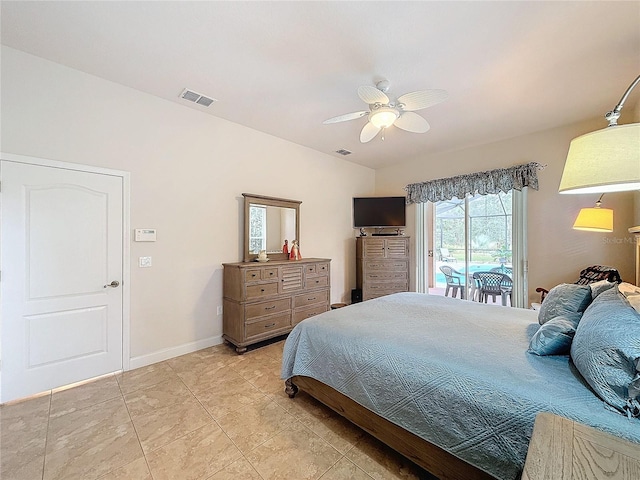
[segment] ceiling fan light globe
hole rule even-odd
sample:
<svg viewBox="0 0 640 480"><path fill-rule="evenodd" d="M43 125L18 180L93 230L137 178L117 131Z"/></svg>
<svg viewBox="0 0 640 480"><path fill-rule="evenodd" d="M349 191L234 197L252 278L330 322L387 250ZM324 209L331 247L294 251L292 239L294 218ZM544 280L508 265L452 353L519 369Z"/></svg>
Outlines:
<svg viewBox="0 0 640 480"><path fill-rule="evenodd" d="M399 117L399 111L393 108L381 108L376 110L369 115L369 120L372 124L378 128L387 128L394 124L395 120Z"/></svg>

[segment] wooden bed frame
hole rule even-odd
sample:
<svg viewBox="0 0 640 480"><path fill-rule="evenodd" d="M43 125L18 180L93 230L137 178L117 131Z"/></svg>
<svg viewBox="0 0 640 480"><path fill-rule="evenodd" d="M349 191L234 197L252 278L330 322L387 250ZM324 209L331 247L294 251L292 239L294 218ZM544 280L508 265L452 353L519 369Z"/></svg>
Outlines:
<svg viewBox="0 0 640 480"><path fill-rule="evenodd" d="M300 376L295 376L285 381L285 392L293 399L300 388L319 401L426 470L436 476L441 480L495 480L494 477L472 465L465 462L454 455L383 418L325 384L310 377Z"/></svg>

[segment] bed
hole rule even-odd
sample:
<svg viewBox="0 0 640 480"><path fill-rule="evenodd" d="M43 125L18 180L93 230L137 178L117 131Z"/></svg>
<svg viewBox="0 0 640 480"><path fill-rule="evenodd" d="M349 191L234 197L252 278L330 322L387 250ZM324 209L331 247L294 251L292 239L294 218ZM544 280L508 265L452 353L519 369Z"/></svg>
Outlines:
<svg viewBox="0 0 640 480"><path fill-rule="evenodd" d="M626 417L599 399L584 381L566 355L541 357L527 353L530 340L539 327L536 311L493 306L444 297L414 293L399 293L324 313L306 320L295 327L286 341L283 357L282 374L289 396L294 397L298 389L302 389L440 478L465 480L494 478L512 480L520 477L536 415L544 410L599 429L640 444L640 419Z"/></svg>

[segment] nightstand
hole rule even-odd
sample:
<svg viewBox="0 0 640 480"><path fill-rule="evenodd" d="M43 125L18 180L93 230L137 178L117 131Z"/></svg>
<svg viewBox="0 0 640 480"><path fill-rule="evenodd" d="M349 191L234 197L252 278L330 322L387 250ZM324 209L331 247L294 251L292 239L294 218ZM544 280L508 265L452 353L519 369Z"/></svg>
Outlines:
<svg viewBox="0 0 640 480"><path fill-rule="evenodd" d="M523 473L521 480L593 480L597 479L618 480L638 480L640 472L640 444L635 444L598 430L550 413L540 413L536 418L532 437L530 442Z"/></svg>

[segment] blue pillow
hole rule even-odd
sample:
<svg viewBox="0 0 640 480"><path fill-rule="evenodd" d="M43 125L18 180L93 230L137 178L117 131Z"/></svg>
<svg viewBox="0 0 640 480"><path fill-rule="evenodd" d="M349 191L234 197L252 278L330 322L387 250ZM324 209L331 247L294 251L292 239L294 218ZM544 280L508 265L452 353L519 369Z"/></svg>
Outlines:
<svg viewBox="0 0 640 480"><path fill-rule="evenodd" d="M530 341L529 352L540 356L551 355L564 355L569 354L571 345L576 329L581 317L581 313L573 313L556 317L546 322L539 328Z"/></svg>
<svg viewBox="0 0 640 480"><path fill-rule="evenodd" d="M600 294L584 313L577 328L571 347L571 357L577 369L599 397L607 403L623 413L634 416L640 415L640 392L637 367L640 362L640 316L629 304L617 288L612 288Z"/></svg>
<svg viewBox="0 0 640 480"><path fill-rule="evenodd" d="M538 320L541 325L558 316L580 312L584 312L592 300L590 287L588 285L566 284L560 284L550 290L541 305L538 316Z"/></svg>

